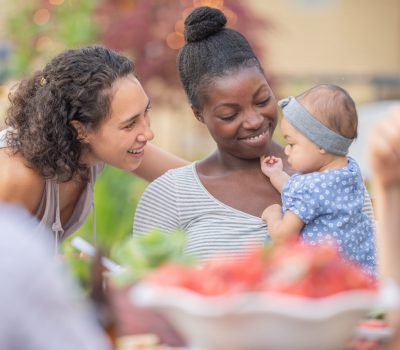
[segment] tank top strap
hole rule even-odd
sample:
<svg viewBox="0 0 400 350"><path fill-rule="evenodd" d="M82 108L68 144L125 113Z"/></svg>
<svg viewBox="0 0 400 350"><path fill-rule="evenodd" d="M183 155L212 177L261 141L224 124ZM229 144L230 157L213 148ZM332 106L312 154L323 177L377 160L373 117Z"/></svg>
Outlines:
<svg viewBox="0 0 400 350"><path fill-rule="evenodd" d="M92 214L93 221L92 225L93 229L93 244L95 247L97 243L97 239L96 220L96 214L94 188L97 171L96 167L91 167L90 170L90 182L92 197L93 195L92 202L92 208L93 216Z"/></svg>
<svg viewBox="0 0 400 350"><path fill-rule="evenodd" d="M10 128L5 128L7 129L0 130L0 149L8 147L7 140L7 133L13 129Z"/></svg>
<svg viewBox="0 0 400 350"><path fill-rule="evenodd" d="M59 186L58 182L52 179L46 179L44 192L38 209L36 213L37 216L41 217L40 223L50 228L54 235L55 243L55 251L58 252L59 243L64 234L64 229L61 222ZM4 148L8 147L7 140L7 134L13 130L12 128L8 127L0 131L0 148ZM96 177L91 168L91 179L93 182L93 176Z"/></svg>
<svg viewBox="0 0 400 350"><path fill-rule="evenodd" d="M54 217L54 221L51 228L54 233L55 239L55 246L56 254L58 251L60 238L61 238L64 232L61 222L60 206L59 185L57 182L55 185L55 205L54 209L55 209Z"/></svg>

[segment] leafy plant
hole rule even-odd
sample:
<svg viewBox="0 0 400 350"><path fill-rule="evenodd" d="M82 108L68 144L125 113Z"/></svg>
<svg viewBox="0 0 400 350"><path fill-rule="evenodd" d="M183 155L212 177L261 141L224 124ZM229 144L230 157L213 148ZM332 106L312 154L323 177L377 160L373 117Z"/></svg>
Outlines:
<svg viewBox="0 0 400 350"><path fill-rule="evenodd" d="M82 289L85 293L89 293L91 288L90 283L91 265L91 261L89 258L85 258L81 256L79 251L69 244L63 244L61 249L63 258L66 263L69 266L73 279L78 282Z"/></svg>
<svg viewBox="0 0 400 350"><path fill-rule="evenodd" d="M186 240L186 236L184 232L180 231L174 231L167 234L158 230L154 230L144 235L134 236L116 245L113 250L112 257L123 267L123 271L115 276L115 280L121 284L125 284L132 283L143 277L145 274L167 262L176 262L182 264L192 264L197 261L194 257L183 254L183 250Z"/></svg>
<svg viewBox="0 0 400 350"><path fill-rule="evenodd" d="M124 171L110 166L106 166L102 173L98 176L96 181L94 198L95 208L95 217L91 214L82 226L73 236L78 235L90 242L95 243L101 248L105 255L109 255L111 248L114 244L123 240L127 237L132 234L132 226L135 209L140 196L144 189L147 183ZM93 231L93 225L96 225L96 242L94 242ZM69 245L70 237L63 243Z"/></svg>

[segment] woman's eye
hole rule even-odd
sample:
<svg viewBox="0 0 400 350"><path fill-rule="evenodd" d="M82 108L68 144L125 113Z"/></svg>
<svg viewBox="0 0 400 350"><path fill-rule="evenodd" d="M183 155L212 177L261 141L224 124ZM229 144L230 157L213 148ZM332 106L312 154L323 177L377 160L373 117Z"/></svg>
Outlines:
<svg viewBox="0 0 400 350"><path fill-rule="evenodd" d="M134 126L136 123L135 121L134 121L130 123L124 127L124 129L129 130L131 130Z"/></svg>
<svg viewBox="0 0 400 350"><path fill-rule="evenodd" d="M267 105L270 99L270 97L267 98L257 103L258 106L263 107Z"/></svg>
<svg viewBox="0 0 400 350"><path fill-rule="evenodd" d="M236 116L237 115L236 113L228 116L226 116L220 118L224 121L229 121L233 120Z"/></svg>

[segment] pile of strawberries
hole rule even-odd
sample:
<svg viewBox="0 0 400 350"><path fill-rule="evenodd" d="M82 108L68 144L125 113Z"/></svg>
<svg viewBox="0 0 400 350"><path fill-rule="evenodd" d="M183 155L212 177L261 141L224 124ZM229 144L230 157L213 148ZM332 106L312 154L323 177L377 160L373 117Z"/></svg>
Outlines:
<svg viewBox="0 0 400 350"><path fill-rule="evenodd" d="M164 264L147 276L146 281L160 285L182 287L203 295L216 295L254 291L267 291L316 298L328 296L344 291L359 289L368 289L373 290L377 289L376 281L358 266L342 257L335 246L330 244L322 245L312 245L301 242L296 241L278 246L253 249L242 259L219 259L212 260L200 266L191 267L170 263Z"/></svg>

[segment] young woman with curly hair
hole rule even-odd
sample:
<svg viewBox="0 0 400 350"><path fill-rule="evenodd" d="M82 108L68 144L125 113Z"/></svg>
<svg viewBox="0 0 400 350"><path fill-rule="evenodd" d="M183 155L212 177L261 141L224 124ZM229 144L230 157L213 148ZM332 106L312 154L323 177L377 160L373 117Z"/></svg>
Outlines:
<svg viewBox="0 0 400 350"><path fill-rule="evenodd" d="M22 206L38 218L43 226L52 228L57 240L74 232L85 220L93 204L93 188L96 177L106 163L121 169L132 172L150 181L164 173L167 169L184 165L184 161L148 144L153 137L148 114L151 102L136 77L133 63L128 59L107 48L99 46L90 46L85 48L67 50L54 58L41 70L28 79L21 81L16 90L10 94L11 105L6 114L7 129L0 131L0 201Z"/></svg>

